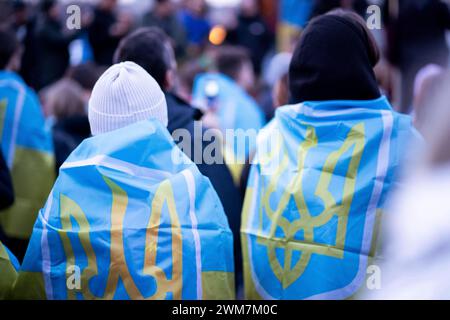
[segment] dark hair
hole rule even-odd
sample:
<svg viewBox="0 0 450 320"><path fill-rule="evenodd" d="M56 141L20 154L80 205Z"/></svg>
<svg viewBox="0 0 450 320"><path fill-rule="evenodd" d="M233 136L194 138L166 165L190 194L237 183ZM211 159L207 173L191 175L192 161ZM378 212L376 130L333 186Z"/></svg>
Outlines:
<svg viewBox="0 0 450 320"><path fill-rule="evenodd" d="M174 57L168 36L160 29L156 27L148 27L144 28L140 28L122 40L114 55L114 63L129 61L133 62L139 65L144 69L156 80L160 87L164 89L166 80L166 74L172 68L174 61Z"/></svg>
<svg viewBox="0 0 450 320"><path fill-rule="evenodd" d="M66 76L71 79L78 83L83 89L88 90L92 90L95 84L103 72L102 68L101 68L92 62L88 62L70 67L67 71Z"/></svg>
<svg viewBox="0 0 450 320"><path fill-rule="evenodd" d="M0 69L5 69L12 57L19 47L19 43L14 33L11 31L0 29Z"/></svg>
<svg viewBox="0 0 450 320"><path fill-rule="evenodd" d="M237 46L224 46L220 47L216 57L216 64L217 70L221 73L226 75L236 80L240 71L245 63L251 62L248 51L245 48Z"/></svg>

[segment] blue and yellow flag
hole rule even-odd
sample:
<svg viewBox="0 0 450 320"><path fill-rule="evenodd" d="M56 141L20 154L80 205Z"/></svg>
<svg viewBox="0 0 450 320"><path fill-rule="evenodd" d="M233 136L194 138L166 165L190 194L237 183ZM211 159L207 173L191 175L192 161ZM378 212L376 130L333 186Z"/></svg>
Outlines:
<svg viewBox="0 0 450 320"><path fill-rule="evenodd" d="M144 121L125 128L85 140L71 155L61 168L60 173L44 208L40 211L19 276L15 291L15 298L84 299L232 299L234 295L233 241L221 203L209 180L200 174L197 168L173 142L167 130L156 121Z"/></svg>
<svg viewBox="0 0 450 320"><path fill-rule="evenodd" d="M38 212L45 202L54 180L54 158L51 132L45 128L45 120L37 97L31 89L27 87L21 78L14 73L1 71L0 76L0 134L1 148L8 166L11 171L15 196L15 202L13 206L0 212L0 224L7 236L22 239L29 239Z"/></svg>
<svg viewBox="0 0 450 320"><path fill-rule="evenodd" d="M0 242L0 300L3 300L9 298L14 284L17 278L17 273L19 268L19 264L17 260L13 254Z"/></svg>
<svg viewBox="0 0 450 320"><path fill-rule="evenodd" d="M255 161L251 169L243 212L241 232L244 260L245 298L258 299L339 299L352 297L364 284L370 260L373 256L377 222L388 192L397 182L394 172L407 148L407 143L414 134L409 117L395 113L391 108L385 97L370 101L334 101L319 103L306 103L284 107L278 110L275 119L260 133Z"/></svg>

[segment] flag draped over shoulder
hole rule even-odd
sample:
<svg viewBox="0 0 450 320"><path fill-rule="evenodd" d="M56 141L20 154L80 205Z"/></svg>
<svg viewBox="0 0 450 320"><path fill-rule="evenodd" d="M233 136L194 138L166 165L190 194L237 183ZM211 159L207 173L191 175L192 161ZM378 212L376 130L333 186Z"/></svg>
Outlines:
<svg viewBox="0 0 450 320"><path fill-rule="evenodd" d="M233 248L232 236L221 203L209 180L200 174L197 168L174 144L167 130L156 121L145 121L85 140L71 155L61 168L60 173L44 208L40 211L15 289L16 298L78 299L232 299L234 295Z"/></svg>
<svg viewBox="0 0 450 320"><path fill-rule="evenodd" d="M352 297L366 282L367 268L375 252L374 246L378 220L388 191L397 183L394 172L402 155L406 150L408 141L414 134L409 117L393 112L386 99L384 97L370 101L334 101L319 103L306 103L284 107L278 110L275 118L259 135L255 162L252 166L244 205L241 229L246 299L338 299Z"/></svg>
<svg viewBox="0 0 450 320"><path fill-rule="evenodd" d="M194 104L206 108L213 108L219 120L220 128L224 133L225 141L224 156L227 163L235 180L239 181L240 173L247 157L252 153L255 148L255 138L258 132L265 124L264 114L253 98L235 82L230 78L225 75L216 73L207 73L197 77L194 84L193 97ZM236 130L231 132L232 135L228 136L225 130ZM213 93L207 91L214 91L213 97L209 96Z"/></svg>
<svg viewBox="0 0 450 320"><path fill-rule="evenodd" d="M0 72L0 134L1 148L8 166L11 171L16 201L13 206L0 212L0 224L7 236L22 239L28 239L30 235L39 209L43 206L54 181L54 158L51 132L45 128L44 117L37 97L16 74L8 72Z"/></svg>
<svg viewBox="0 0 450 320"><path fill-rule="evenodd" d="M17 260L11 252L0 242L0 300L8 299L12 289L17 277L17 273L19 268L19 264Z"/></svg>

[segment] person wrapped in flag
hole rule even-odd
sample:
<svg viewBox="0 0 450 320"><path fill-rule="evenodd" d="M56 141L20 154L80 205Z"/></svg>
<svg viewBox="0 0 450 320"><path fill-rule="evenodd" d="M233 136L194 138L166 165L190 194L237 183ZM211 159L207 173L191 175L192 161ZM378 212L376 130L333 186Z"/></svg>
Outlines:
<svg viewBox="0 0 450 320"><path fill-rule="evenodd" d="M221 48L216 59L216 65L218 73L207 73L201 74L195 79L192 97L194 104L203 108L206 115L203 120L208 127L218 127L224 134L224 159L232 174L236 185L239 185L242 170L247 159L255 149L255 138L257 133L265 124L264 113L252 96L248 93L254 86L254 75L251 61L245 49L225 46ZM207 123L208 119L212 119L211 123Z"/></svg>
<svg viewBox="0 0 450 320"><path fill-rule="evenodd" d="M40 212L14 291L14 298L43 299L234 299L233 240L221 203L209 180L201 175L194 163L176 146L167 130L167 107L164 95L154 79L143 68L132 62L124 62L110 67L96 83L89 105L89 120L94 137L86 140L74 151L60 169L60 174L44 207Z"/></svg>
<svg viewBox="0 0 450 320"><path fill-rule="evenodd" d="M241 233L244 261L245 297L251 299L341 299L353 297L365 284L368 267L376 252L375 241L379 220L388 192L398 184L397 168L409 145L420 138L412 126L410 117L396 113L379 91L373 70L379 58L379 52L363 20L355 14L343 11L334 11L310 22L295 50L289 71L291 104L278 109L275 118L258 136L256 156L251 169L243 212Z"/></svg>
<svg viewBox="0 0 450 320"><path fill-rule="evenodd" d="M45 121L38 98L15 71L19 69L21 52L19 44L14 33L7 31L0 31L0 43L2 43L2 51L0 63L0 141L1 149L8 167L11 172L15 196L14 205L6 209L0 210L0 238L18 258L22 260L38 211L43 205L54 181L54 156L51 132L45 127Z"/></svg>

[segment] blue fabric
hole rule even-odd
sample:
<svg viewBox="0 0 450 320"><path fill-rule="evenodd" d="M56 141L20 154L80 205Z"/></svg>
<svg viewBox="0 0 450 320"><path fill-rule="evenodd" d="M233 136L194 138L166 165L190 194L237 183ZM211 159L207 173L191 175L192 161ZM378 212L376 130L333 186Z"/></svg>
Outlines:
<svg viewBox="0 0 450 320"><path fill-rule="evenodd" d="M250 173L241 229L244 251L244 271L246 279L246 297L272 299L338 299L350 297L363 285L369 260L372 256L372 240L377 227L376 218L382 211L388 194L398 182L397 169L412 143L417 142L417 132L412 126L410 117L393 112L385 97L370 101L345 101L311 102L283 107L277 110L275 119L260 133L255 160Z"/></svg>
<svg viewBox="0 0 450 320"><path fill-rule="evenodd" d="M45 121L38 98L35 93L31 90L17 74L10 72L0 71L0 104L6 103L6 109L3 120L0 117L0 128L4 129L0 132L2 152L10 168L15 155L10 153L15 149L15 145L49 153L53 152L52 140L50 131L45 128Z"/></svg>
<svg viewBox="0 0 450 320"><path fill-rule="evenodd" d="M280 0L280 18L281 22L286 23L290 25L299 27L303 28L307 23L311 15L313 9L314 1L312 0Z"/></svg>
<svg viewBox="0 0 450 320"><path fill-rule="evenodd" d="M20 267L20 264L17 259L11 252L8 248L4 246L5 249L7 253L9 258L12 265L16 271L19 271ZM0 245L2 245L1 243Z"/></svg>
<svg viewBox="0 0 450 320"><path fill-rule="evenodd" d="M40 212L21 271L38 272L44 276L47 297L51 299L135 299L146 298L169 299L202 299L201 277L206 272L224 272L233 273L233 240L221 203L209 180L200 174L197 168L174 144L166 128L154 120L141 122L122 129L85 140L70 156L60 170L60 174L45 206ZM73 292L65 286L75 265L81 272L81 287Z"/></svg>
<svg viewBox="0 0 450 320"><path fill-rule="evenodd" d="M202 44L208 36L211 27L209 23L205 18L201 17L197 17L193 15L187 11L182 11L179 16L180 21L182 22L186 31L189 42L198 45Z"/></svg>

